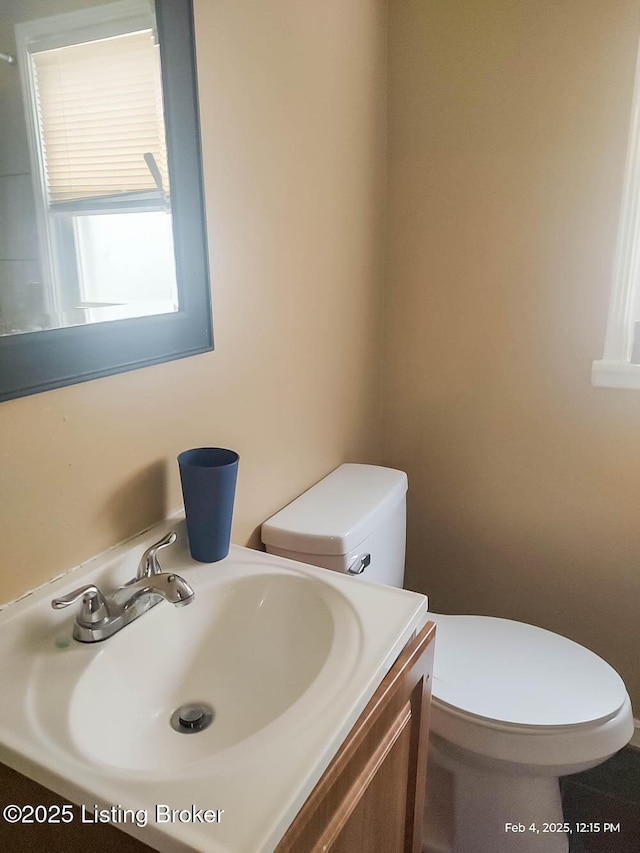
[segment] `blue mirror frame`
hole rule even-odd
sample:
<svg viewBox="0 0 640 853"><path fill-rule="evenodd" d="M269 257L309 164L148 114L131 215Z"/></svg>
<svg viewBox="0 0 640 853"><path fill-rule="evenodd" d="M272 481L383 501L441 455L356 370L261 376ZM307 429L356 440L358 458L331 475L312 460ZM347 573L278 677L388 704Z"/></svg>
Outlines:
<svg viewBox="0 0 640 853"><path fill-rule="evenodd" d="M180 310L174 313L32 332L0 337L0 402L11 399L213 350L213 336L201 154L192 0L156 0L156 14L160 44L173 221L175 254Z"/></svg>

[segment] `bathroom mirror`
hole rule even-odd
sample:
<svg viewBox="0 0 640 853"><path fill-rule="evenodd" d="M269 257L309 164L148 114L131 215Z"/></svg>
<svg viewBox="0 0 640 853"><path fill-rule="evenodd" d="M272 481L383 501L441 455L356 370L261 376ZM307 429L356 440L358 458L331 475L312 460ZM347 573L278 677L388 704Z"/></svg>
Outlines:
<svg viewBox="0 0 640 853"><path fill-rule="evenodd" d="M0 401L213 349L213 344L201 165L192 0L4 0L0 5L0 328Z"/></svg>

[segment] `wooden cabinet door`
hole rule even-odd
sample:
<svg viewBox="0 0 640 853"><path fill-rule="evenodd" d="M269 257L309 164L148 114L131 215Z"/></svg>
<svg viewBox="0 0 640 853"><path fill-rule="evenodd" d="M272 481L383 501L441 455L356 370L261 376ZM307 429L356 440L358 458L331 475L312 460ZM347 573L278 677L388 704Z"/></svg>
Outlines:
<svg viewBox="0 0 640 853"><path fill-rule="evenodd" d="M427 750L428 725L435 626L430 622L408 644L373 696L339 751L276 849L276 853L416 853L421 851Z"/></svg>

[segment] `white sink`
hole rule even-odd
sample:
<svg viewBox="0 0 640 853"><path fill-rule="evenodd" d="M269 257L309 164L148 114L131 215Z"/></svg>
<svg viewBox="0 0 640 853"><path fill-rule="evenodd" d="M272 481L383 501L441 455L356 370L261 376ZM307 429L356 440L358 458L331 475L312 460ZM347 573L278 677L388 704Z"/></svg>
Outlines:
<svg viewBox="0 0 640 853"><path fill-rule="evenodd" d="M58 688L60 669L51 665L52 652L48 650L36 658L31 686L34 715L42 729L89 760L126 769L170 773L194 770L193 765L208 761L210 756L254 735L288 709L314 682L332 650L335 632L332 609L347 614L348 605L340 593L314 579L288 574L267 573L202 586L188 611L161 605L95 648L89 664L82 668L73 667L68 674L69 717L57 731L50 721L50 697ZM170 719L176 708L191 702L205 702L214 709L214 723L195 737L186 737L170 727ZM345 616L356 621L355 612Z"/></svg>
<svg viewBox="0 0 640 853"><path fill-rule="evenodd" d="M193 850L232 853L267 853L273 849L409 637L426 620L427 598L235 546L226 560L209 566L192 562L182 540L162 553L163 568L182 574L195 589L194 603L180 609L163 602L112 637L96 644L81 644L70 638L74 614L51 611L50 600L86 582L96 582L107 593L133 576L141 552L170 528L168 523L92 561L0 613L0 679L13 687L0 695L0 760L77 803L147 810L148 825L116 824L161 851ZM170 726L174 710L190 703L204 703L213 709L213 720L204 731L183 734ZM218 824L154 821L158 803L178 809L224 809Z"/></svg>

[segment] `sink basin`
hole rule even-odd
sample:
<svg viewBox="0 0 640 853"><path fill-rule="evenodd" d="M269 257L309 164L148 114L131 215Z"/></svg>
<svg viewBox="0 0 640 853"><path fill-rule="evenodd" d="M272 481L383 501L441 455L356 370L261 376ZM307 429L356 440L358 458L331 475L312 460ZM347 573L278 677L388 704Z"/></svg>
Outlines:
<svg viewBox="0 0 640 853"><path fill-rule="evenodd" d="M117 826L158 850L173 853L271 853L410 636L427 620L427 598L233 545L227 559L212 565L194 563L187 553L183 522L174 519L83 565L0 612L0 680L12 688L0 692L0 761L78 804L142 811L149 819L143 824L124 822ZM85 644L72 639L73 614L51 610L51 599L90 582L110 592L133 577L142 551L176 526L180 531L177 544L163 552L162 567L183 576L195 590L194 602L180 609L162 602L104 642ZM212 708L213 718L201 732L175 730L175 710L202 703ZM162 822L153 816L159 803L176 810L219 810L224 818L212 824L195 820Z"/></svg>
<svg viewBox="0 0 640 853"><path fill-rule="evenodd" d="M339 593L312 579L288 574L266 574L221 582L201 589L187 611L161 605L102 644L71 686L67 730L52 734L69 738L80 757L129 770L172 772L206 762L209 757L254 735L290 708L315 680L327 660L334 641L335 630L331 607L349 607ZM51 731L49 707L57 673L47 654L37 661L32 682L33 709L42 729ZM171 714L183 704L203 702L214 708L213 724L195 736L186 736L170 727Z"/></svg>

